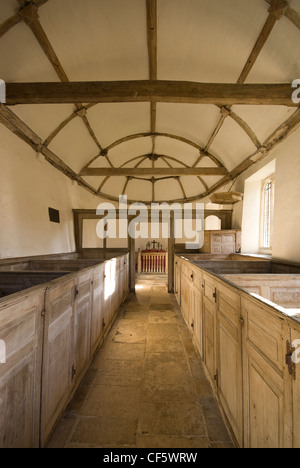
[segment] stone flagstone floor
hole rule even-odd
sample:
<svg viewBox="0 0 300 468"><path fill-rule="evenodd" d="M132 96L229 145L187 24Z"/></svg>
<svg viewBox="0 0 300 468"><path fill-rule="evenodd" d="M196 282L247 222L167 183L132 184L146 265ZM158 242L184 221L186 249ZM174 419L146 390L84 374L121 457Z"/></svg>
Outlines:
<svg viewBox="0 0 300 468"><path fill-rule="evenodd" d="M47 448L234 448L233 444L222 417L193 345L189 331L184 322L174 296L167 293L165 276L138 276L135 295L131 294L122 307L103 345L96 355L87 373L55 430Z"/></svg>

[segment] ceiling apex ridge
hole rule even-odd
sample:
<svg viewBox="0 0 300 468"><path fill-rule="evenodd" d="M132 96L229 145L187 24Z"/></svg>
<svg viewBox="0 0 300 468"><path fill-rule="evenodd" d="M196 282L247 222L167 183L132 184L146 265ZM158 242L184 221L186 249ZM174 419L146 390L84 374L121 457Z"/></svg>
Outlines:
<svg viewBox="0 0 300 468"><path fill-rule="evenodd" d="M274 16L278 20L285 14L289 6L286 0L273 0L269 9L269 13Z"/></svg>
<svg viewBox="0 0 300 468"><path fill-rule="evenodd" d="M38 7L35 3L31 2L30 2L29 3L19 10L19 13L22 18L27 25L30 25L39 19L38 8Z"/></svg>
<svg viewBox="0 0 300 468"><path fill-rule="evenodd" d="M85 117L87 114L87 110L84 106L80 108L76 111L75 112L76 115L80 117Z"/></svg>
<svg viewBox="0 0 300 468"><path fill-rule="evenodd" d="M230 115L231 114L231 110L224 106L222 108L221 106L220 112L222 116L226 117Z"/></svg>

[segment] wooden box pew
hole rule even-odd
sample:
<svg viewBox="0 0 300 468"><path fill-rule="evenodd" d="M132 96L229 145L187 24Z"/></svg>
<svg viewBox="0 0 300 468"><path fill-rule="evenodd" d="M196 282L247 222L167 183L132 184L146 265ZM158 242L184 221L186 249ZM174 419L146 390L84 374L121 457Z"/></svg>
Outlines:
<svg viewBox="0 0 300 468"><path fill-rule="evenodd" d="M29 270L41 270L46 271L50 270L65 271L77 271L91 266L96 265L104 261L100 259L99 260L93 259L95 260L89 259L78 259L70 260L64 259L66 260L31 260L29 263Z"/></svg>
<svg viewBox="0 0 300 468"><path fill-rule="evenodd" d="M44 285L29 289L26 293L18 293L0 301L0 435L0 448L26 448L39 446L40 418L41 386L42 353L43 345L43 321L45 290Z"/></svg>
<svg viewBox="0 0 300 468"><path fill-rule="evenodd" d="M273 303L286 309L300 309L300 275L280 274L264 274L260 275L254 274L228 274L222 276L229 281L253 294L255 294Z"/></svg>
<svg viewBox="0 0 300 468"><path fill-rule="evenodd" d="M21 270L19 271L15 270L10 271L0 271L0 297L5 297L10 295L33 287L37 285L44 284L49 282L64 275L69 274L69 271L39 271Z"/></svg>
<svg viewBox="0 0 300 468"><path fill-rule="evenodd" d="M2 417L0 419L0 448L18 448L45 447L54 428L87 370L96 351L105 338L120 306L129 292L129 267L128 254L118 258L66 274L49 281L54 272L47 271L48 282L15 293L0 300L0 409ZM32 270L28 273L39 275L42 272Z"/></svg>
<svg viewBox="0 0 300 468"><path fill-rule="evenodd" d="M205 269L217 274L236 273L236 274L251 273L271 273L271 262L261 261L242 261L222 260L200 261L198 260L191 262L203 269Z"/></svg>
<svg viewBox="0 0 300 468"><path fill-rule="evenodd" d="M282 275L253 275L257 278L264 276L264 284L281 290L273 289L273 299L281 299L284 307L273 302L246 289L249 283L236 284L232 280L238 278L242 281L252 275L229 275L224 276L202 268L200 263L191 262L181 257L175 256L175 294L185 320L189 327L204 368L237 446L248 448L300 448L300 309L297 308L299 279L293 275L283 283Z"/></svg>
<svg viewBox="0 0 300 468"><path fill-rule="evenodd" d="M30 261L21 261L16 262L10 261L12 262L2 263L0 261L0 272L3 271L20 271L29 270Z"/></svg>

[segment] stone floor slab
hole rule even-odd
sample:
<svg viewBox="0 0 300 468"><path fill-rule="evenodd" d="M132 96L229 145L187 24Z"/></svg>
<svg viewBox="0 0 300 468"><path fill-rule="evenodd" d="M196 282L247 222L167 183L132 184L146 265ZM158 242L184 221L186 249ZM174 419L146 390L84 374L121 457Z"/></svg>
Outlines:
<svg viewBox="0 0 300 468"><path fill-rule="evenodd" d="M59 423L48 445L49 448L188 448L232 448L233 444L193 343L191 332L186 325L173 295L167 293L166 277L159 275L138 276L136 295L130 294L122 307L101 348L96 354L90 367Z"/></svg>
<svg viewBox="0 0 300 468"><path fill-rule="evenodd" d="M138 448L168 448L172 449L183 448L189 449L196 448L210 448L210 443L207 437L174 437L158 435L142 435L138 436L138 440L137 444Z"/></svg>
<svg viewBox="0 0 300 468"><path fill-rule="evenodd" d="M142 402L140 412L140 421L139 430L142 435L149 434L175 436L196 436L207 437L207 432L204 417L199 402Z"/></svg>

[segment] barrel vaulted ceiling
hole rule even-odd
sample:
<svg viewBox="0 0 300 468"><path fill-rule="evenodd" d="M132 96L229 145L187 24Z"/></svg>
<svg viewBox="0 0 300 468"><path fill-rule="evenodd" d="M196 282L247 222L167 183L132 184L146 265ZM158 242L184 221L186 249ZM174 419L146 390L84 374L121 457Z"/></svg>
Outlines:
<svg viewBox="0 0 300 468"><path fill-rule="evenodd" d="M290 84L300 77L300 0L37 0L29 2L22 0L0 0L0 77L8 84L48 83L49 99L22 101L21 94L0 107L0 122L31 146L60 171L94 194L112 200L125 193L130 201L153 202L198 200L231 183L244 171L268 154L300 126L300 110L291 102L262 99L232 99L225 85L265 85ZM67 99L63 87L59 98L51 101L52 83L88 83L115 83L113 97L80 101L80 93ZM222 85L217 97L205 98L192 84ZM123 84L130 89L123 92Z"/></svg>

